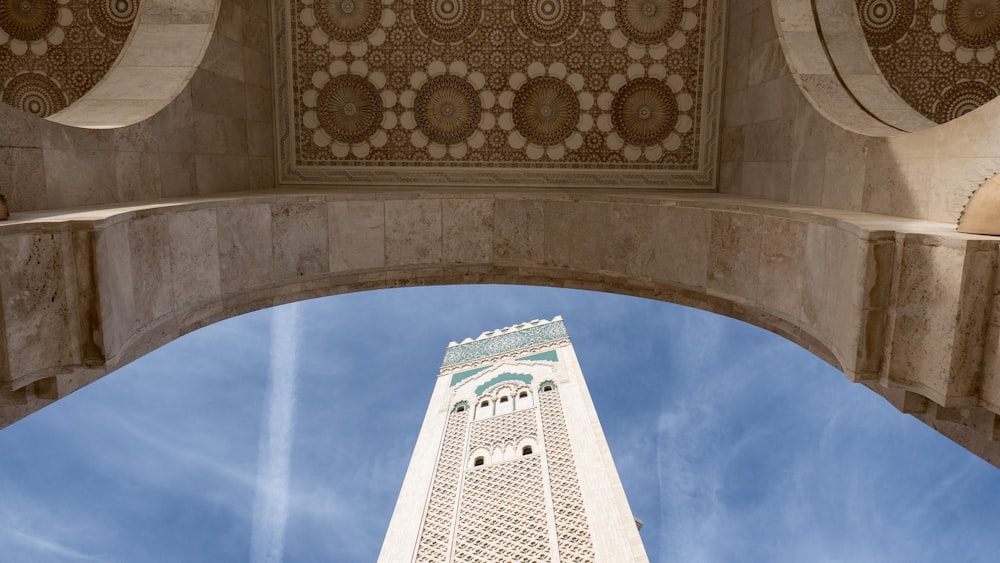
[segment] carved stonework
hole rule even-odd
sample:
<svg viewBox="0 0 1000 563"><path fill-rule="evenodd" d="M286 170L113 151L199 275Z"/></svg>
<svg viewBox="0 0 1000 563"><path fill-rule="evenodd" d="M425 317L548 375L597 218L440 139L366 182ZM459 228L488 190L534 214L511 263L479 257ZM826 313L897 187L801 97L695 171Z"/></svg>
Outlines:
<svg viewBox="0 0 1000 563"><path fill-rule="evenodd" d="M545 147L563 142L577 129L581 106L577 93L570 84L554 76L539 76L525 82L517 91L513 100L513 121L517 131L528 141Z"/></svg>
<svg viewBox="0 0 1000 563"><path fill-rule="evenodd" d="M349 66L338 60L331 64L327 71L317 71L313 76L313 87L304 93L303 102L308 110L303 117L303 122L307 129L312 131L312 144L326 150L335 158L343 158L349 155L362 158L368 155L372 149L384 146L388 140L387 130L396 125L396 115L391 109L396 103L396 94L384 89L386 81L384 74L377 72L370 73L367 65L361 61L356 61Z"/></svg>
<svg viewBox="0 0 1000 563"><path fill-rule="evenodd" d="M628 82L616 93L612 103L612 119L615 129L625 142L640 146L646 146L661 142L672 132L678 118L677 103L671 90L664 83L652 78L642 77Z"/></svg>
<svg viewBox="0 0 1000 563"><path fill-rule="evenodd" d="M2 99L5 103L41 117L54 113L67 105L67 100L60 86L43 74L30 72L17 75L8 81L3 91Z"/></svg>
<svg viewBox="0 0 1000 563"><path fill-rule="evenodd" d="M977 108L997 96L998 92L996 88L986 83L974 80L963 80L945 90L935 104L935 121L942 123L961 116Z"/></svg>
<svg viewBox="0 0 1000 563"><path fill-rule="evenodd" d="M946 8L943 19L950 39L954 42L956 48L960 47L971 50L992 49L994 56L996 44L1000 41L1000 3L990 0L953 0L946 3Z"/></svg>
<svg viewBox="0 0 1000 563"><path fill-rule="evenodd" d="M607 9L600 18L601 26L610 31L609 40L616 49L626 49L631 58L638 60L647 55L654 60L662 60L672 51L681 49L687 42L688 33L696 29L700 20L696 10L699 5L698 0L602 0Z"/></svg>
<svg viewBox="0 0 1000 563"><path fill-rule="evenodd" d="M276 98L279 114L280 171L282 183L534 185L714 188L721 96L725 2L718 0L543 0L485 2L481 0L297 0L275 4ZM370 79L362 97L373 101L376 91L385 104L376 127L377 106L371 103L365 127L348 136L333 123L333 106L354 110L342 101L361 94L361 76ZM628 87L617 109L596 103L601 92L613 98L619 87L640 75L644 79ZM363 66L364 72L342 71L359 77L335 79L338 63L343 69ZM632 65L640 67L621 82L611 79ZM358 118L340 113L337 120L359 124Z"/></svg>
<svg viewBox="0 0 1000 563"><path fill-rule="evenodd" d="M460 143L470 137L479 124L483 109L481 101L475 87L463 78L452 75L443 75L429 79L417 92L414 106L416 121L421 132L431 141L445 145Z"/></svg>
<svg viewBox="0 0 1000 563"><path fill-rule="evenodd" d="M914 0L859 0L858 9L869 44L875 47L884 47L892 44L899 40L905 35L912 25L914 16Z"/></svg>
<svg viewBox="0 0 1000 563"><path fill-rule="evenodd" d="M114 41L123 42L127 39L138 12L138 2L130 0L106 0L104 1L92 1L89 5L90 16L100 32Z"/></svg>
<svg viewBox="0 0 1000 563"><path fill-rule="evenodd" d="M432 158L441 158L447 155L457 159L462 158L471 149L479 149L486 143L486 135L495 125L493 114L488 111L495 103L494 95L484 89L486 78L479 72L469 72L467 65L459 60L447 66L442 61L434 61L428 67L426 72L418 71L411 76L411 85L417 88L404 91L400 98L401 104L405 110L399 121L405 129L412 130L411 141L413 146L425 149Z"/></svg>
<svg viewBox="0 0 1000 563"><path fill-rule="evenodd" d="M996 56L1000 43L1000 0L856 0L864 33L879 68L890 84L909 105L931 120L942 123L965 114L995 97L1000 85L1000 59Z"/></svg>
<svg viewBox="0 0 1000 563"><path fill-rule="evenodd" d="M457 43L469 37L480 24L483 14L481 0L415 0L413 6L413 15L421 31L434 41L442 43Z"/></svg>
<svg viewBox="0 0 1000 563"><path fill-rule="evenodd" d="M580 30L583 16L582 0L524 0L515 3L514 12L517 31L537 44L558 44L573 36Z"/></svg>
<svg viewBox="0 0 1000 563"><path fill-rule="evenodd" d="M54 0L4 0L0 5L0 28L9 35L9 39L26 43L34 43L45 39L56 28L60 14L60 5ZM72 18L71 14L67 17Z"/></svg>
<svg viewBox="0 0 1000 563"><path fill-rule="evenodd" d="M520 330L499 334L487 333L476 340L472 340L447 349L441 368L451 367L516 351L521 351L540 344L548 344L568 338L563 320L555 320L548 323L523 328L519 325L513 328Z"/></svg>
<svg viewBox="0 0 1000 563"><path fill-rule="evenodd" d="M5 103L43 117L56 113L91 89L110 69L128 36L138 11L139 0L0 0L0 97Z"/></svg>
<svg viewBox="0 0 1000 563"><path fill-rule="evenodd" d="M385 29L393 25L397 14L389 7L393 0L300 0L299 22L313 44L328 50L328 56L341 57L349 52L356 56L363 56L370 46L382 45L386 39Z"/></svg>

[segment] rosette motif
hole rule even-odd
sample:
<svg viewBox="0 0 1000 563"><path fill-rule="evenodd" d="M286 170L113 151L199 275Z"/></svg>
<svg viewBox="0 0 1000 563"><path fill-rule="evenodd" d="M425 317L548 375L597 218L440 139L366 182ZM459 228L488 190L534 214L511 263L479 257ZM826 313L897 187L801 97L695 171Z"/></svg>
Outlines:
<svg viewBox="0 0 1000 563"><path fill-rule="evenodd" d="M993 99L998 95L997 89L984 81L972 80L962 80L947 88L936 102L934 106L934 119L940 124L962 116L974 110Z"/></svg>
<svg viewBox="0 0 1000 563"><path fill-rule="evenodd" d="M49 77L39 73L26 72L16 75L0 88L3 93L2 99L4 103L41 117L46 117L63 109L67 104L66 96L60 86Z"/></svg>
<svg viewBox="0 0 1000 563"><path fill-rule="evenodd" d="M387 6L392 5L392 0L302 0L307 7L300 12L300 21L306 26L312 28L310 38L317 45L327 45L332 55L339 58L349 51L356 57L364 56L370 46L378 46L384 43L387 36L385 30L396 22L396 13Z"/></svg>
<svg viewBox="0 0 1000 563"><path fill-rule="evenodd" d="M915 2L911 0L861 0L857 7L863 29L869 44L875 47L886 47L895 43L908 33L915 15Z"/></svg>
<svg viewBox="0 0 1000 563"><path fill-rule="evenodd" d="M414 0L413 7L413 16L421 31L434 41L441 43L457 43L471 35L477 28L483 16L482 0Z"/></svg>
<svg viewBox="0 0 1000 563"><path fill-rule="evenodd" d="M499 103L505 110L498 121L502 129L509 131L508 143L517 150L523 148L530 159L539 159L544 155L555 161L563 158L567 150L579 149L583 143L583 132L589 131L595 123L588 112L593 106L595 98L588 92L584 91L585 79L577 73L568 74L566 67L560 63L553 63L547 67L538 61L528 66L527 74L515 73L508 79L511 89L500 94Z"/></svg>
<svg viewBox="0 0 1000 563"><path fill-rule="evenodd" d="M698 16L692 11L698 4L700 0L601 0L607 9L600 17L601 26L610 32L609 38L611 45L618 49L626 48L630 58L640 59L647 54L655 60L662 60L670 49L680 49L687 43L687 33L698 26Z"/></svg>
<svg viewBox="0 0 1000 563"><path fill-rule="evenodd" d="M41 56L47 52L49 45L60 45L65 39L64 28L73 22L73 13L66 5L69 0L2 0L0 4L0 45L7 44L13 54L19 56L24 55L30 50L33 54Z"/></svg>
<svg viewBox="0 0 1000 563"><path fill-rule="evenodd" d="M485 132L491 130L496 123L493 114L488 111L495 103L495 96L484 88L486 80L483 74L469 71L465 62L456 61L448 65L441 61L435 61L428 65L427 71L414 73L411 77L412 89L404 91L400 96L400 103L405 109L400 119L401 126L412 131L411 138L413 145L421 148L425 147L432 157L441 158L447 155L457 159L464 157L470 148L481 148L486 140Z"/></svg>
<svg viewBox="0 0 1000 563"><path fill-rule="evenodd" d="M695 105L692 96L684 91L684 80L678 75L668 75L666 68L659 64L651 65L648 70L639 63L634 63L628 68L627 75L615 74L608 79L609 90L599 95L597 101L599 108L605 112L597 120L598 128L607 134L606 145L613 150L620 150L627 160L635 161L642 157L651 162L660 161L665 151L674 151L681 146L681 134L688 132L693 126L693 119L686 113Z"/></svg>
<svg viewBox="0 0 1000 563"><path fill-rule="evenodd" d="M367 64L357 59L348 67L344 61L338 60L330 65L329 72L319 71L313 75L312 81L315 88L307 90L303 95L303 103L308 109L303 116L303 124L314 131L313 140L320 147L330 147L332 154L338 158L343 158L351 154L361 159L371 153L372 147L383 147L388 140L388 130L394 127L397 121L396 115L390 108L396 105L396 94L385 88L386 78L382 72L369 72Z"/></svg>
<svg viewBox="0 0 1000 563"><path fill-rule="evenodd" d="M88 7L88 11L91 19L101 33L116 42L124 42L130 33L138 12L139 0L90 0Z"/></svg>
<svg viewBox="0 0 1000 563"><path fill-rule="evenodd" d="M519 0L515 5L513 12L516 25L519 32L534 43L541 45L552 45L559 44L576 34L580 28L583 17L583 0Z"/></svg>
<svg viewBox="0 0 1000 563"><path fill-rule="evenodd" d="M933 0L933 5L937 12L931 19L931 27L939 36L939 47L946 52L952 52L959 62L965 64L974 60L986 65L993 61L1000 46L1000 3L993 0Z"/></svg>

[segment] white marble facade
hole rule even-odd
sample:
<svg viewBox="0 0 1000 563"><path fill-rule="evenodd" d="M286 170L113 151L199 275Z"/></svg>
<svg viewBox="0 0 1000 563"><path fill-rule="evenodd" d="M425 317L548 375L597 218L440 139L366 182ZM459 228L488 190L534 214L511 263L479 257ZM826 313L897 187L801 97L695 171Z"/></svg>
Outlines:
<svg viewBox="0 0 1000 563"><path fill-rule="evenodd" d="M550 321L534 321L482 334L479 338L449 345L379 558L379 562L506 561L589 561L622 563L648 560L579 365L560 316Z"/></svg>

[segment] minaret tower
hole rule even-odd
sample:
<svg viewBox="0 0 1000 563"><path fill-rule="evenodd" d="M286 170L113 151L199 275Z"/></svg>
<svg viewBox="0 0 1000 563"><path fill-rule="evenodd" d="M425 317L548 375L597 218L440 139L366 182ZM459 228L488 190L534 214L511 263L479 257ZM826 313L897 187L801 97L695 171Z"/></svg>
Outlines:
<svg viewBox="0 0 1000 563"><path fill-rule="evenodd" d="M588 390L561 316L549 321L535 321L484 333L477 338L449 344L378 561L383 563L506 562L592 562L627 563L648 561Z"/></svg>

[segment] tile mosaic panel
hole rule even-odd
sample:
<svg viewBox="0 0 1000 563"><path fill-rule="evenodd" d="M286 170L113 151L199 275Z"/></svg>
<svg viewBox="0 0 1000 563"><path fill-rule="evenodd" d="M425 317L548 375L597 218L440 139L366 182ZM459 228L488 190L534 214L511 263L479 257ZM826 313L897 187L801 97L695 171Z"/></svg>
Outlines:
<svg viewBox="0 0 1000 563"><path fill-rule="evenodd" d="M465 343L447 349L442 365L444 367L461 364L534 346L563 339L568 337L563 320L553 322Z"/></svg>

